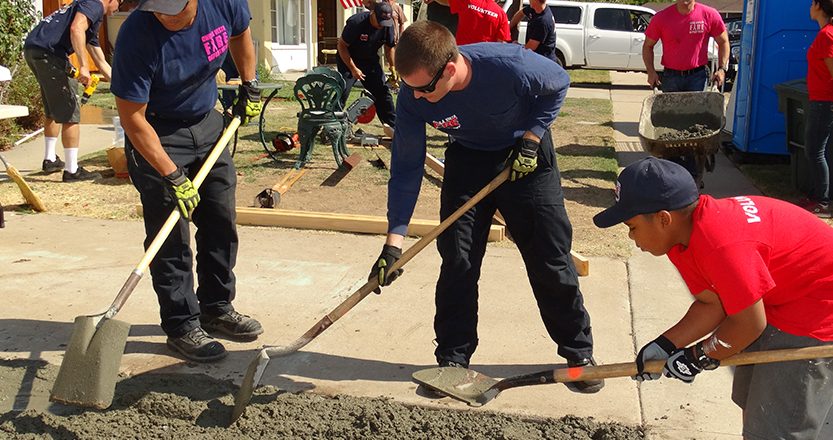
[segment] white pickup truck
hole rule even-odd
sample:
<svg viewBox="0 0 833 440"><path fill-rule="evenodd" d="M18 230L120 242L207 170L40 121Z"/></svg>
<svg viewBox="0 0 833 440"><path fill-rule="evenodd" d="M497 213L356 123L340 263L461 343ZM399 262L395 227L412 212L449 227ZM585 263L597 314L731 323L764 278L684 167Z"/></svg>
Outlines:
<svg viewBox="0 0 833 440"><path fill-rule="evenodd" d="M646 71L642 56L642 47L645 40L644 32L655 12L648 8L633 5L606 3L595 3L549 0L547 4L551 9L555 18L557 55L565 67L627 71ZM662 51L660 42L655 47L655 68L662 70L660 63ZM518 41L524 43L526 34L526 18L519 25ZM508 10L512 2L508 0L504 5L504 9ZM523 0L523 6L528 5L528 0Z"/></svg>

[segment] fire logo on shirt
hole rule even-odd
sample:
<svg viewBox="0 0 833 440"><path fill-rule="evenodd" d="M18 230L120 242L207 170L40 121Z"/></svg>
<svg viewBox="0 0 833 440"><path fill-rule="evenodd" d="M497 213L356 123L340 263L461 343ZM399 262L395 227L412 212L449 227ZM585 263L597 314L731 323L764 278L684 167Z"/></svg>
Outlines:
<svg viewBox="0 0 833 440"><path fill-rule="evenodd" d="M440 121L431 121L432 126L436 129L460 129L460 124L457 115L452 115Z"/></svg>
<svg viewBox="0 0 833 440"><path fill-rule="evenodd" d="M689 33L692 34L701 34L705 32L705 28L706 26L705 21L691 21L689 24L690 28L689 29Z"/></svg>

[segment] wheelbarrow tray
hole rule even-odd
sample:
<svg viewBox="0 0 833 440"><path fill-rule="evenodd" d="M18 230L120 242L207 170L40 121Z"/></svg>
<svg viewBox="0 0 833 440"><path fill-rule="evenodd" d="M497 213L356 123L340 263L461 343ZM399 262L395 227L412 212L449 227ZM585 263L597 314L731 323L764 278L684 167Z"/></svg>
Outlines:
<svg viewBox="0 0 833 440"><path fill-rule="evenodd" d="M639 137L644 150L657 157L664 158L688 154L703 157L716 153L720 145L720 133L725 123L725 108L723 95L718 92L672 92L655 94L647 97L643 102L638 129ZM671 131L685 130L696 124L703 125L708 129L700 136L676 140L659 140L662 135Z"/></svg>

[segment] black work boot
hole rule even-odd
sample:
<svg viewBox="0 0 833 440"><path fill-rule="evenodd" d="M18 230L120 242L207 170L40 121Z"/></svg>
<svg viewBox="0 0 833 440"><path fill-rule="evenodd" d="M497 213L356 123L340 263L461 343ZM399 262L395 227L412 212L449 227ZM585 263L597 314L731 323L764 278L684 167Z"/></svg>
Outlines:
<svg viewBox="0 0 833 440"><path fill-rule="evenodd" d="M56 172L63 171L65 164L57 155L55 160L50 161L46 159L43 160L42 165L42 171L50 174Z"/></svg>
<svg viewBox="0 0 833 440"><path fill-rule="evenodd" d="M62 180L64 182L73 182L93 180L102 179L102 174L95 172L90 172L83 168L79 166L75 173L71 173L65 170L63 171Z"/></svg>
<svg viewBox="0 0 833 440"><path fill-rule="evenodd" d="M257 336L263 333L263 329L260 323L255 319L233 310L216 316L201 314L199 319L203 328L210 332L218 332L231 338L243 340L252 340L257 338Z"/></svg>
<svg viewBox="0 0 833 440"><path fill-rule="evenodd" d="M167 345L188 359L197 362L212 362L223 358L228 354L223 345L210 336L200 327L196 327L182 336L176 338L172 337L167 337Z"/></svg>
<svg viewBox="0 0 833 440"><path fill-rule="evenodd" d="M604 386L604 379L599 379L597 380L590 380L570 382L566 383L567 387L573 391L581 393L590 394L599 392ZM574 360L568 360L567 363L568 367L572 368L573 367L596 366L595 360L591 357L589 358L582 358Z"/></svg>

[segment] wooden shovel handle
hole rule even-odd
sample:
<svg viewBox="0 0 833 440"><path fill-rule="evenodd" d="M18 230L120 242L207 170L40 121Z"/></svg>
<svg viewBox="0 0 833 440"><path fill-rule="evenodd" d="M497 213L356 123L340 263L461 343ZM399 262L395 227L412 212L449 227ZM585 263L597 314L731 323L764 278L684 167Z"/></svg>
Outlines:
<svg viewBox="0 0 833 440"><path fill-rule="evenodd" d="M636 362L593 366L564 368L505 379L508 383L506 387L501 386L502 389L531 384L530 380L536 383L559 383L620 377L627 377L637 375ZM833 357L833 345L823 345L821 346L739 353L722 361L720 366L737 366L777 362L815 359ZM656 360L647 362L645 371L653 373L662 373L666 361Z"/></svg>

